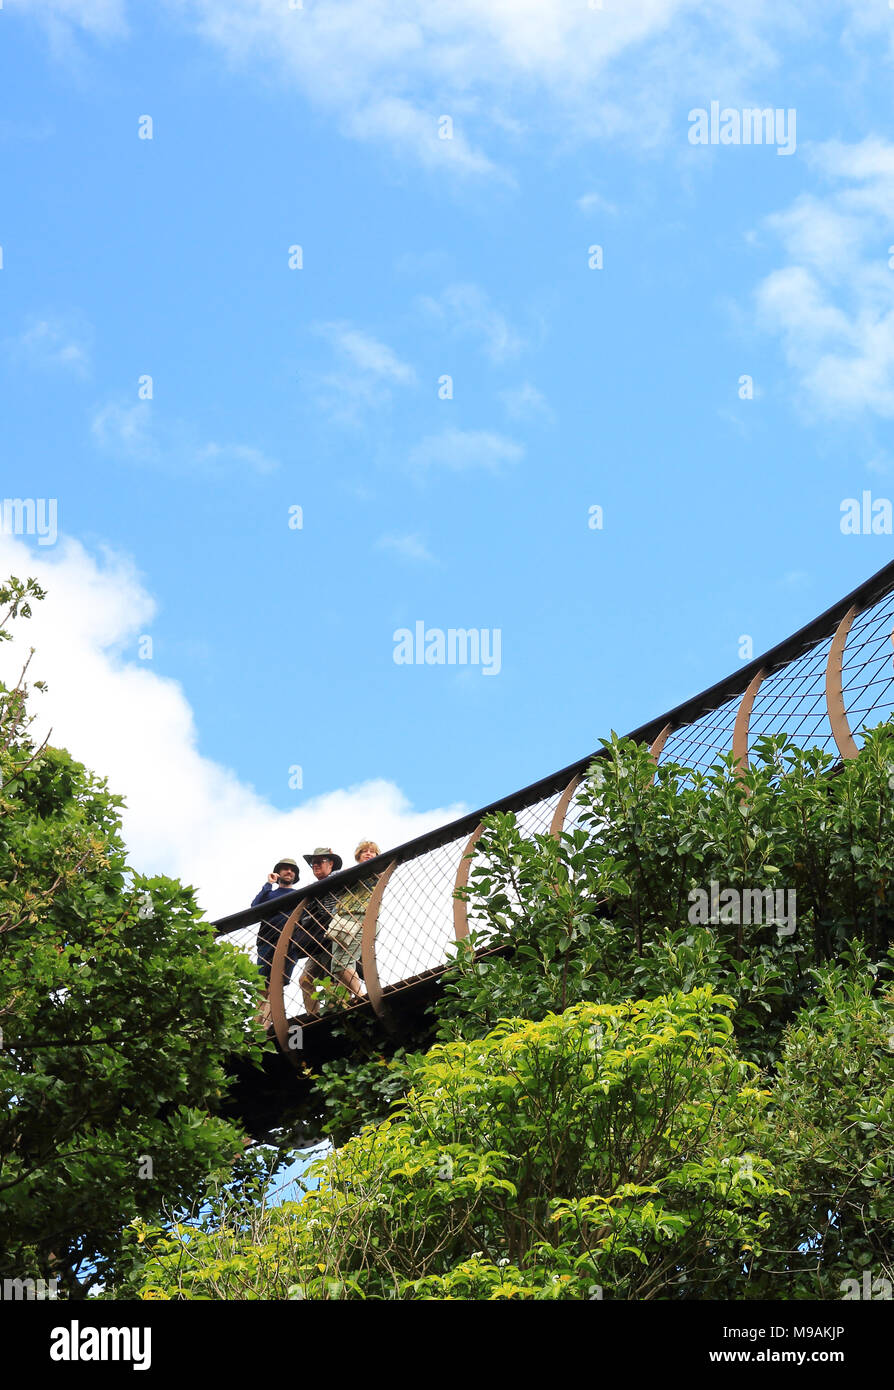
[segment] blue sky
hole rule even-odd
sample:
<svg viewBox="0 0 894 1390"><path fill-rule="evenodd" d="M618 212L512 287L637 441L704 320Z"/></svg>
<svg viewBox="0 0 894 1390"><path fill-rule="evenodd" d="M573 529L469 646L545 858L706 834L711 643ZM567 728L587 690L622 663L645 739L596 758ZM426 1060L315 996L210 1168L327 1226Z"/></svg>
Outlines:
<svg viewBox="0 0 894 1390"><path fill-rule="evenodd" d="M60 542L0 536L4 569L31 563L69 606L48 611L40 657L67 640L66 662L52 673L55 728L130 799L135 852L201 886L253 823L252 871L230 894L263 880L262 829L279 855L322 841L414 833L446 812L487 802L583 755L610 729L629 730L734 669L744 633L759 654L888 561L891 537L841 534L843 498L891 495L894 362L894 142L890 144L894 11L884 4L750 5L739 15L717 2L419 4L174 0L151 7L114 0L7 0L0 11L3 496L59 499ZM501 669L394 664L394 632L422 620L429 627L501 630ZM796 147L690 144L690 110L719 106L796 111ZM174 800L190 804L189 830L163 838ZM139 768L129 744L154 741L158 751ZM142 375L152 375L152 400L137 396ZM603 269L588 268L591 246L602 247ZM603 507L603 529L589 528L591 506Z"/></svg>

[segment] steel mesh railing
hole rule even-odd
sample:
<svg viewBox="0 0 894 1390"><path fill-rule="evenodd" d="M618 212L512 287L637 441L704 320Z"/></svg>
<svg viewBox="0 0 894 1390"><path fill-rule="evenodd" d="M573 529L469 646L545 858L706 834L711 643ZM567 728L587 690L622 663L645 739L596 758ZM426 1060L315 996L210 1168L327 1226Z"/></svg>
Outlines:
<svg viewBox="0 0 894 1390"><path fill-rule="evenodd" d="M744 759L758 737L783 732L803 747L819 745L845 758L856 756L863 725L878 724L894 715L894 667L892 661L894 610L894 562L793 636L715 686L629 735L650 745L657 762L673 761L704 771L727 750ZM361 1000L382 1016L393 996L447 967L456 939L468 933L470 921L466 906L454 892L479 860L473 838L484 816L497 811L514 812L523 837L575 826L579 811L573 792L595 756L591 756L489 806L369 861L278 899L278 911L289 915L272 966L269 995L275 1033L283 1050L289 1052L290 1027L311 1025L301 981L307 958L300 960L287 983L287 945L304 911L314 911L314 900L326 895L331 909L363 879L377 883L364 915L358 953L359 971L365 978ZM251 954L255 952L259 923L271 910L262 908L244 910L216 923L218 932ZM328 947L315 951L317 980L310 1000L325 1012L354 1002L344 988L339 999L330 987L336 984Z"/></svg>
<svg viewBox="0 0 894 1390"><path fill-rule="evenodd" d="M766 678L757 693L750 721L751 739L784 733L803 746L820 746L827 751L835 745L826 707L825 682L829 642L825 643Z"/></svg>
<svg viewBox="0 0 894 1390"><path fill-rule="evenodd" d="M694 723L671 732L660 754L660 760L676 762L703 772L715 761L718 752L731 748L734 724L739 703L738 697L724 703L719 709L710 711Z"/></svg>
<svg viewBox="0 0 894 1390"><path fill-rule="evenodd" d="M376 938L379 978L382 987L394 986L444 965L450 944L455 940L454 932L453 893L459 862L468 837L461 835L418 859L408 860L398 865L390 879L383 895Z"/></svg>

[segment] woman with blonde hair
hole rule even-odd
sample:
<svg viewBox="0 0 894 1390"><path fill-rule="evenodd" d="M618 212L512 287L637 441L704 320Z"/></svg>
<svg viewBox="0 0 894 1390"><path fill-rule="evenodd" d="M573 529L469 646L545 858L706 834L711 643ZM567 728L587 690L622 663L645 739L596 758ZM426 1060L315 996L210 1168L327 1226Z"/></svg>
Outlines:
<svg viewBox="0 0 894 1390"><path fill-rule="evenodd" d="M337 908L326 931L332 942L332 976L345 985L357 999L361 997L361 981L356 968L360 958L363 923L368 904L377 881L378 874L356 880L338 901ZM362 863L377 857L380 851L375 841L363 840L355 851L355 862Z"/></svg>

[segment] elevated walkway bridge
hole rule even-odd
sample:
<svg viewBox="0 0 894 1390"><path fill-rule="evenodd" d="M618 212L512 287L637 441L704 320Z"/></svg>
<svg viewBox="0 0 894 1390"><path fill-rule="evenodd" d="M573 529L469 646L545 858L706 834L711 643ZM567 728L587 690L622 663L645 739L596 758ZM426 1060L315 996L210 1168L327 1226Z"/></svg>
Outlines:
<svg viewBox="0 0 894 1390"><path fill-rule="evenodd" d="M467 886L484 817L497 812L513 812L524 836L573 829L576 817L575 792L598 754L593 754L489 805L383 853L276 899L276 912L287 916L272 962L269 998L278 1058L265 1060L265 1079L253 1070L238 1077L236 1106L253 1133L275 1128L278 1115L309 1085L306 1069L346 1051L347 1043L332 1026L334 1014L344 1009L373 1018L386 1037L413 1025L436 994L457 942L470 934L467 904L455 892ZM656 762L670 760L703 770L729 750L747 766L749 747L756 737L784 733L801 746L819 746L845 759L857 756L861 727L875 725L894 715L894 632L894 561L799 631L708 689L627 735L648 745ZM324 894L342 897L359 879L377 879L363 919L360 956L366 993L361 999L334 1005L330 995L319 1017L306 1014L298 981L300 965L285 985L288 945L313 899ZM272 915L269 903L218 919L215 932L254 956L259 924Z"/></svg>

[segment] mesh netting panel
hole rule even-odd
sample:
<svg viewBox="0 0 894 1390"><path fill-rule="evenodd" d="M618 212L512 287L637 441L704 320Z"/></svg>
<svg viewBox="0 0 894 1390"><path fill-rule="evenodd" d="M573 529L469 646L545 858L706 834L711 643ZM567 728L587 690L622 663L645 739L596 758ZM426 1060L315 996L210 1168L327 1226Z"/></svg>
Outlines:
<svg viewBox="0 0 894 1390"><path fill-rule="evenodd" d="M300 961L293 971L291 979L288 984L284 987L283 994L286 1016L290 1018L305 1014L305 1008L302 994L299 984L300 974L304 961Z"/></svg>
<svg viewBox="0 0 894 1390"><path fill-rule="evenodd" d="M244 952L250 959L252 963L256 965L256 942L258 927L254 926L246 927L218 937L218 942L232 945Z"/></svg>
<svg viewBox="0 0 894 1390"><path fill-rule="evenodd" d="M538 834L544 834L548 832L561 793L557 792L520 809L516 814L516 821L522 838L531 838Z"/></svg>
<svg viewBox="0 0 894 1390"><path fill-rule="evenodd" d="M469 900L467 904L468 923L470 930L476 932L476 945L483 945L493 934L493 930L481 915L476 912L474 900ZM468 881L468 886L474 893L476 889L476 881L474 874L476 870L488 868L487 858L478 852L476 847L471 856Z"/></svg>
<svg viewBox="0 0 894 1390"><path fill-rule="evenodd" d="M548 833L561 792L554 792L514 811L516 823L522 838L529 839L538 834ZM469 928L476 932L476 944L483 947L493 935L494 930L480 913L476 911L474 901L470 901L467 908ZM476 882L473 876L474 870L487 867L487 858L475 850L471 858L469 886L474 891ZM511 903L518 907L517 896L510 884L506 891Z"/></svg>
<svg viewBox="0 0 894 1390"><path fill-rule="evenodd" d="M258 938L262 926L258 924L236 930L218 938L221 941L235 946L246 954L253 966L258 967ZM303 1000L298 981L306 960L303 956L297 958L293 965L292 978L285 988L286 1013L290 1016L304 1014ZM276 941L282 924L268 928L269 939ZM263 977L259 970L259 980Z"/></svg>
<svg viewBox="0 0 894 1390"><path fill-rule="evenodd" d="M669 735L659 758L660 762L677 762L705 773L719 755L731 748L736 715L741 699L739 695L714 710L708 712L695 722L673 731Z"/></svg>
<svg viewBox="0 0 894 1390"><path fill-rule="evenodd" d="M387 885L380 909L376 939L376 955L380 984L384 987L444 964L451 944L454 940L453 891L460 859L469 836L464 836L397 866Z"/></svg>
<svg viewBox="0 0 894 1390"><path fill-rule="evenodd" d="M829 645L828 640L791 663L766 677L759 688L752 709L749 730L749 747L760 737L784 733L801 746L815 745L834 751L834 741L826 710L825 695L825 675Z"/></svg>
<svg viewBox="0 0 894 1390"><path fill-rule="evenodd" d="M570 833L576 829L584 829L589 837L593 837L594 829L592 822L582 826L581 817L587 811L592 811L592 800L594 789L590 787L587 779L583 778L575 790L565 816L563 830Z"/></svg>
<svg viewBox="0 0 894 1390"><path fill-rule="evenodd" d="M863 726L872 727L890 718L894 709L894 662L892 658L892 617L894 613L894 595L889 595L878 604L855 618L850 631L844 655L842 681L845 705L852 733L859 747L863 742L859 732Z"/></svg>

